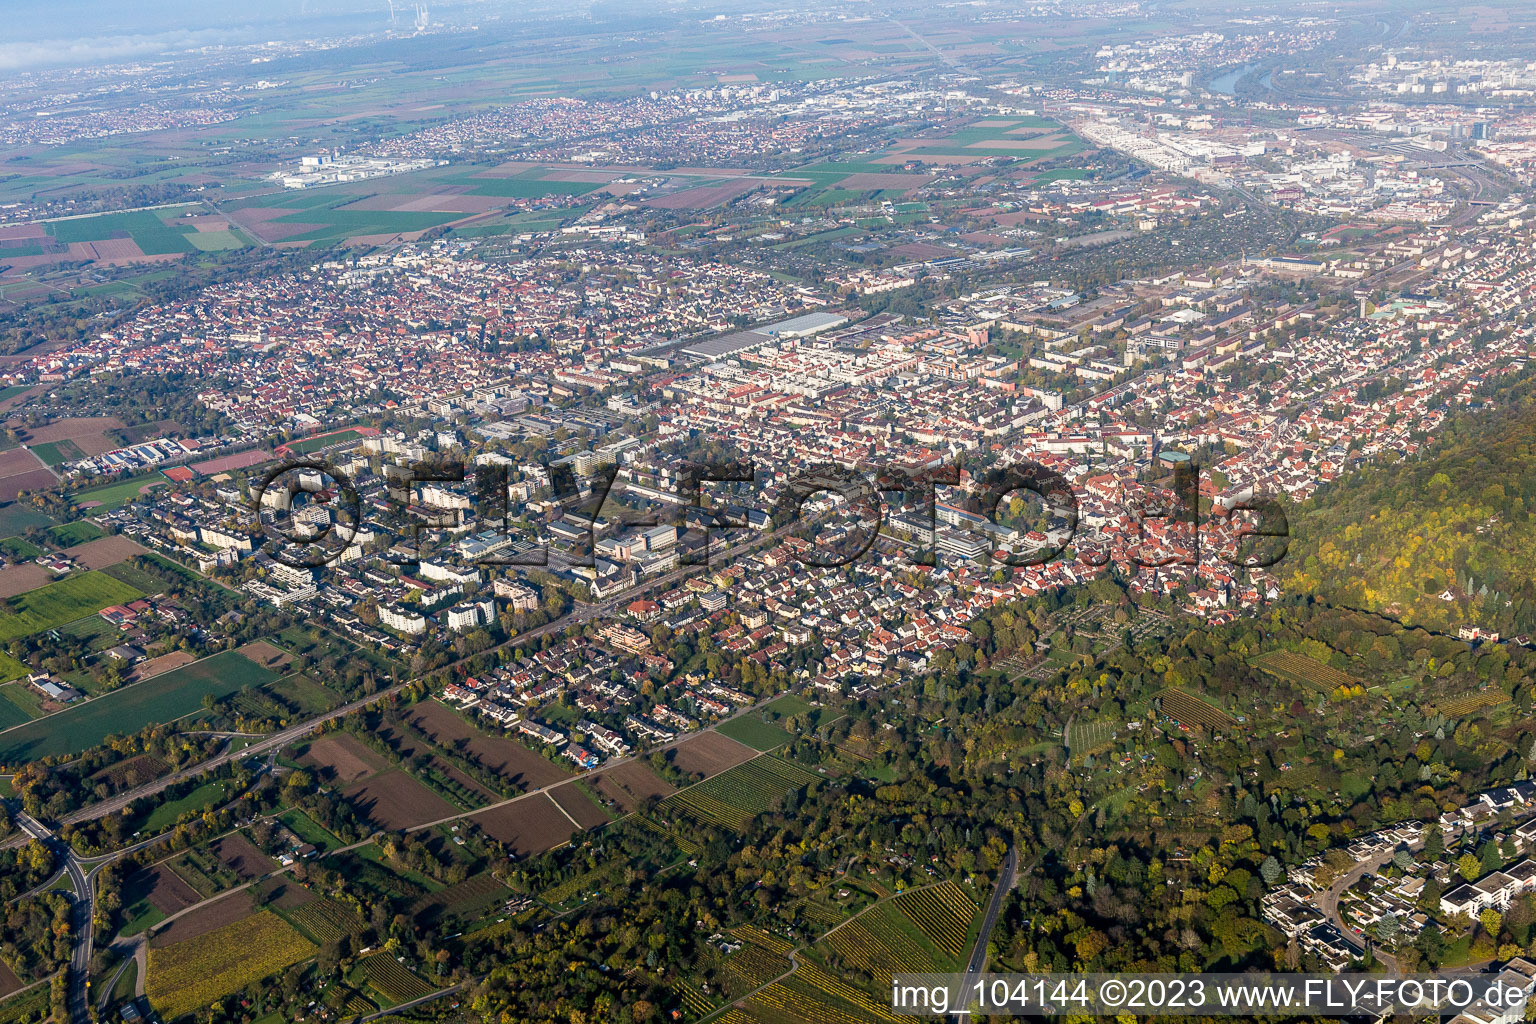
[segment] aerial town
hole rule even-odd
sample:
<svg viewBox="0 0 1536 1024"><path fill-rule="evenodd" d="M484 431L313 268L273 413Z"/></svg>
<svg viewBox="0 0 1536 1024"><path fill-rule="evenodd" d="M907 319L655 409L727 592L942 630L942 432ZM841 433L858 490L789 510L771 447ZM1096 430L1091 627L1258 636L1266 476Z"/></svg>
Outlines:
<svg viewBox="0 0 1536 1024"><path fill-rule="evenodd" d="M1458 1024L1511 1024L1528 1016L1493 993L1536 991L1536 483L1528 456L1536 437L1536 115L1535 5L1456 11L1396 0L1338 6L1087 3L709 8L690 3L660 14L455 3L345 14L256 3L240 28L210 12L196 37L152 11L124 38L87 34L63 48L48 12L27 0L0 99L0 1024L681 1021L708 1024L896 1021L904 976L935 975L980 998L994 977L1304 973L1477 979L1477 999L1436 1008ZM1406 1012L1401 1001L1348 1012L1378 1022ZM1002 1019L983 999L953 1012Z"/></svg>

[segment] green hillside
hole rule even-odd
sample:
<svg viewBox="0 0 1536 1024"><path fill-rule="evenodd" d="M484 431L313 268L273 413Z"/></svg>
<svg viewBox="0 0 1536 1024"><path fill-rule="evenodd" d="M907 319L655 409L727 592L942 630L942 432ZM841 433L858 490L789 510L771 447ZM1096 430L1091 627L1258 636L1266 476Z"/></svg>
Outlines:
<svg viewBox="0 0 1536 1024"><path fill-rule="evenodd" d="M1483 407L1454 414L1419 457L1371 468L1323 491L1292 515L1292 543L1288 557L1278 566L1290 592L1320 595L1331 602L1382 612L1411 624L1442 631L1468 623L1507 634L1536 632L1536 413L1527 372L1489 393Z"/></svg>

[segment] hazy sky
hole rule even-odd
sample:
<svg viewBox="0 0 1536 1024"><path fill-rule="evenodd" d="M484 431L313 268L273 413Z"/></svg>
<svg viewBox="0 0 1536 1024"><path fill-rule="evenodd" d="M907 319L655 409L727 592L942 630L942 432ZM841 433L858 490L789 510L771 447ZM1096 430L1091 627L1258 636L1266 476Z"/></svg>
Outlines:
<svg viewBox="0 0 1536 1024"><path fill-rule="evenodd" d="M5 30L0 36L0 73L43 65L77 65L149 56L169 49L208 44L259 41L363 26L376 19L382 27L389 9L388 0L127 0L4 0ZM401 11L410 10L410 0L394 0Z"/></svg>

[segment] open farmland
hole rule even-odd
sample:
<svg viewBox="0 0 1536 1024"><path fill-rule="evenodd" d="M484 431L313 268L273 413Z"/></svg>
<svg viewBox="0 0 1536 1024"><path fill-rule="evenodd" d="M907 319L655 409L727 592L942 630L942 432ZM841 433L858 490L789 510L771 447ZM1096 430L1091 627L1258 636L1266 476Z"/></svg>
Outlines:
<svg viewBox="0 0 1536 1024"><path fill-rule="evenodd" d="M338 733L324 736L314 742L299 760L301 764L316 768L323 783L347 785L388 768L388 763L379 755L352 736Z"/></svg>
<svg viewBox="0 0 1536 1024"><path fill-rule="evenodd" d="M709 731L682 741L673 748L671 758L673 764L683 771L708 776L716 774L756 756L757 752L751 748L713 731Z"/></svg>
<svg viewBox="0 0 1536 1024"><path fill-rule="evenodd" d="M950 957L934 946L932 939L914 924L911 918L892 902L886 902L853 919L829 933L818 945L830 952L832 963L865 973L873 977L877 986L889 990L891 973L939 971L955 968L963 955Z"/></svg>
<svg viewBox="0 0 1536 1024"><path fill-rule="evenodd" d="M8 599L46 586L57 578L53 572L39 563L35 561L9 565L0 569L0 599Z"/></svg>
<svg viewBox="0 0 1536 1024"><path fill-rule="evenodd" d="M361 961L359 966L368 986L381 995L390 1006L422 997L435 990L433 986L403 966L389 952L379 951Z"/></svg>
<svg viewBox="0 0 1536 1024"><path fill-rule="evenodd" d="M1286 650L1275 650L1253 659L1252 664L1263 671L1291 682L1325 692L1330 692L1342 686L1352 686L1358 683L1357 679L1347 674L1306 655Z"/></svg>
<svg viewBox="0 0 1536 1024"><path fill-rule="evenodd" d="M760 751L773 750L791 741L793 737L790 733L779 726L766 721L756 713L741 716L722 723L717 727L717 731L730 738Z"/></svg>
<svg viewBox="0 0 1536 1024"><path fill-rule="evenodd" d="M69 557L90 570L104 569L144 553L145 549L130 537L122 536L105 536L94 539L90 539L68 549L66 553Z"/></svg>
<svg viewBox="0 0 1536 1024"><path fill-rule="evenodd" d="M591 779L592 785L598 793L614 802L626 813L635 811L649 798L665 798L675 792L675 788L661 779L644 761L628 761L611 769L606 769Z"/></svg>
<svg viewBox="0 0 1536 1024"><path fill-rule="evenodd" d="M456 813L457 809L403 771L395 769L356 783L341 791L341 796L351 804L361 817L379 829L396 830L448 817Z"/></svg>
<svg viewBox="0 0 1536 1024"><path fill-rule="evenodd" d="M220 699L249 686L260 686L272 680L273 674L229 650L118 690L0 734L0 763L18 765L42 757L78 753L103 742L108 735L134 733L150 724L172 721L199 710L204 693Z"/></svg>
<svg viewBox="0 0 1536 1024"><path fill-rule="evenodd" d="M255 906L251 890L238 890L198 906L167 924L158 927L151 933L150 948L160 948L184 943L207 934L244 921L252 915Z"/></svg>
<svg viewBox="0 0 1536 1024"><path fill-rule="evenodd" d="M57 627L115 604L125 603L144 596L139 590L103 574L89 572L66 577L59 581L9 599L0 604L0 641L32 634Z"/></svg>
<svg viewBox="0 0 1536 1024"><path fill-rule="evenodd" d="M196 905L202 897L185 881L164 864L147 869L129 883L129 889L145 898L157 909L168 916Z"/></svg>
<svg viewBox="0 0 1536 1024"><path fill-rule="evenodd" d="M945 881L931 887L901 894L893 902L945 956L957 960L963 956L967 947L967 936L970 925L977 912L977 907L954 882Z"/></svg>
<svg viewBox="0 0 1536 1024"><path fill-rule="evenodd" d="M481 732L450 709L434 701L427 701L416 706L406 718L439 745L458 750L523 789L537 789L569 777L570 773L512 739Z"/></svg>
<svg viewBox="0 0 1536 1024"><path fill-rule="evenodd" d="M468 820L518 855L524 857L543 852L567 842L577 829L555 803L545 794L540 794L473 815Z"/></svg>
<svg viewBox="0 0 1536 1024"><path fill-rule="evenodd" d="M1203 700L1182 690L1169 688L1159 692L1156 696L1162 703L1162 713L1183 725L1197 725L1213 728L1229 727L1238 724L1231 716Z"/></svg>
<svg viewBox="0 0 1536 1024"><path fill-rule="evenodd" d="M200 939L149 950L148 995L159 1014L168 1020L186 1014L315 954L316 947L270 910L204 934Z"/></svg>
<svg viewBox="0 0 1536 1024"><path fill-rule="evenodd" d="M817 777L793 764L770 755L763 755L668 798L657 811L663 817L682 813L703 824L739 830L753 817L767 811L790 791L816 781Z"/></svg>
<svg viewBox="0 0 1536 1024"><path fill-rule="evenodd" d="M211 848L218 859L239 875L242 881L249 881L271 872L278 867L277 863L263 853L246 837L237 833L226 837L213 844Z"/></svg>
<svg viewBox="0 0 1536 1024"><path fill-rule="evenodd" d="M313 900L298 906L283 909L283 915L312 940L320 944L335 942L343 936L360 932L365 924L361 917L347 904L335 899L326 898Z"/></svg>
<svg viewBox="0 0 1536 1024"><path fill-rule="evenodd" d="M611 820L608 814L590 798L577 782L572 781L548 792L552 800L584 829L594 828L607 823Z"/></svg>
<svg viewBox="0 0 1536 1024"><path fill-rule="evenodd" d="M0 453L0 502L12 501L22 492L49 488L56 484L57 478L34 453L24 448L17 448Z"/></svg>

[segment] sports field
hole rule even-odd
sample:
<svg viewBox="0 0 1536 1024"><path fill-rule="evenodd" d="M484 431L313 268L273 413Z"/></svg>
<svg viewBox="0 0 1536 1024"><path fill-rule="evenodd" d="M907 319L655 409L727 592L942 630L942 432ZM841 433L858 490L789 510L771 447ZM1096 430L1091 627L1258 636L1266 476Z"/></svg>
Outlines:
<svg viewBox="0 0 1536 1024"><path fill-rule="evenodd" d="M199 710L204 693L220 699L248 686L259 687L275 679L276 675L233 651L227 651L121 689L88 702L0 734L0 764L19 765L45 756L74 755L101 743L110 734L132 734L150 724L171 721Z"/></svg>
<svg viewBox="0 0 1536 1024"><path fill-rule="evenodd" d="M0 641L21 637L61 626L112 605L132 601L145 595L136 588L99 572L89 572L75 575L0 602Z"/></svg>
<svg viewBox="0 0 1536 1024"><path fill-rule="evenodd" d="M164 478L157 475L150 477L138 477L76 492L72 496L77 506L81 508L100 508L104 510L110 510L138 498L143 490L166 484Z"/></svg>

